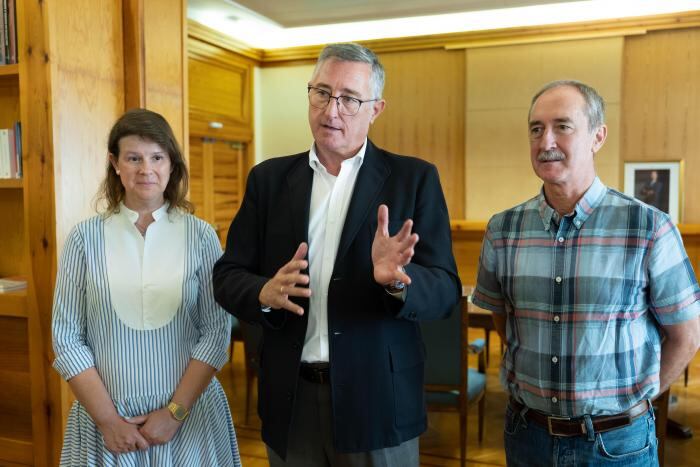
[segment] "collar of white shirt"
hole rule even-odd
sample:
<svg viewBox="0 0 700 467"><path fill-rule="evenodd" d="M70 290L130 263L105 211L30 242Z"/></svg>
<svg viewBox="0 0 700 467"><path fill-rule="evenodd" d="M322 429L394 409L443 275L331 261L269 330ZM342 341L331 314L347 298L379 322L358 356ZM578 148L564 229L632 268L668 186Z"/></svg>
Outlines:
<svg viewBox="0 0 700 467"><path fill-rule="evenodd" d="M318 157L315 147L315 142L311 147L309 154L309 164L311 168L315 171L321 170L322 166L325 171L325 168ZM347 163L348 161L352 161L351 163L358 164L358 167L362 165L365 156L367 145L367 137L362 146L358 152L352 157L345 160L343 164Z"/></svg>

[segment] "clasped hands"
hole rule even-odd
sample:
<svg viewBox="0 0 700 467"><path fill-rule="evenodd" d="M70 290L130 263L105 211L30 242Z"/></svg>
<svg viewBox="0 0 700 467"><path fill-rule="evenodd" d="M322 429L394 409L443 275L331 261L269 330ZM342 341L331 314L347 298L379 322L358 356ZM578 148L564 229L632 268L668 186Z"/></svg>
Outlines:
<svg viewBox="0 0 700 467"><path fill-rule="evenodd" d="M153 445L164 444L170 441L174 436L182 423L174 419L167 408L167 406L147 414L129 418L123 418L117 414L109 423L98 427L103 436L106 448L114 454L118 454L147 449Z"/></svg>
<svg viewBox="0 0 700 467"><path fill-rule="evenodd" d="M373 265L374 281L383 286L387 286L397 281L407 284L411 284L411 279L402 268L411 261L415 251L415 246L418 242L419 238L417 234L411 232L414 222L410 219L405 221L402 227L396 235L390 237L388 229L388 207L383 204L378 207L377 217L378 223L372 245L371 254ZM306 274L302 273L308 266L308 261L304 259L308 252L308 243L302 242L297 249L291 260L279 269L275 275L264 285L259 294L259 301L262 305L277 309L284 309L300 316L304 314L303 308L290 300L290 297L310 297L313 291L307 287L311 278Z"/></svg>

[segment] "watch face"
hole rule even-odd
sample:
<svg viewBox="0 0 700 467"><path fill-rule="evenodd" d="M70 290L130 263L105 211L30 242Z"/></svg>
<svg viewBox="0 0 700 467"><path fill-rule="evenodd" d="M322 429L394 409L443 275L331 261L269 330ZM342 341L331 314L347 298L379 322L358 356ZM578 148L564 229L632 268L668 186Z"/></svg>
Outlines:
<svg viewBox="0 0 700 467"><path fill-rule="evenodd" d="M185 419L188 413L187 412L184 407L181 406L175 403L171 402L168 406L168 408L176 420L181 421Z"/></svg>

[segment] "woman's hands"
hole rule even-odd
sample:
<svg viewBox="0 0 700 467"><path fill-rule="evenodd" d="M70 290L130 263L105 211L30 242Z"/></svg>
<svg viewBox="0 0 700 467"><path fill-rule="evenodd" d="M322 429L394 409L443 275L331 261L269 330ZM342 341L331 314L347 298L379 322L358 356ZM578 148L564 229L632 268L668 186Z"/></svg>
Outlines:
<svg viewBox="0 0 700 467"><path fill-rule="evenodd" d="M176 434L182 423L173 417L167 407L164 407L148 414L135 417L127 420L129 423L140 426L138 430L145 440L151 445L167 444Z"/></svg>
<svg viewBox="0 0 700 467"><path fill-rule="evenodd" d="M138 425L133 422L134 418L128 421L115 413L116 414L104 423L96 425L103 436L105 447L111 452L115 454L126 453L139 450L145 450L149 448L149 443L146 439L140 432Z"/></svg>
<svg viewBox="0 0 700 467"><path fill-rule="evenodd" d="M120 454L140 450L145 450L154 445L166 444L174 437L182 423L174 419L166 407L147 414L129 418L115 417L98 427L104 438L105 447L114 454Z"/></svg>

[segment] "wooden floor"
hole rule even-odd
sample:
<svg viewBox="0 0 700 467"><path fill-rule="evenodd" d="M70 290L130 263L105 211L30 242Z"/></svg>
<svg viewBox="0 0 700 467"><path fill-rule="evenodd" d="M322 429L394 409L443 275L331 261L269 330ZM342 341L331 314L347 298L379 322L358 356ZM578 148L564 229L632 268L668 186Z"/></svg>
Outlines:
<svg viewBox="0 0 700 467"><path fill-rule="evenodd" d="M484 442L479 446L476 437L476 407L470 409L467 458L469 466L505 466L502 436L503 415L506 402L506 397L498 382L498 363L500 356L498 340L494 332L491 344L491 361L488 369ZM254 393L248 425L244 424L245 384L242 344L235 343L233 363L225 366L218 376L226 390L233 417L244 467L268 466L265 447L260 438L260 423L255 410L256 399ZM672 395L678 399L670 408L670 417L693 428L696 437L688 440L667 437L665 466L700 466L700 352L692 362L688 387L684 387L682 376L673 386ZM458 420L456 413L429 413L429 428L420 439L421 466L437 466L446 467L459 466ZM470 340L484 335L480 329L470 330Z"/></svg>

